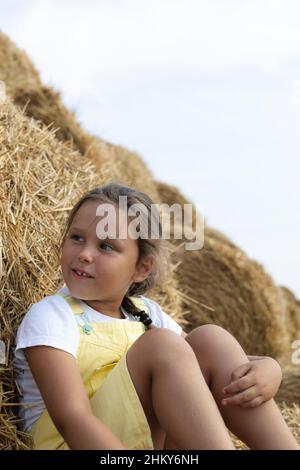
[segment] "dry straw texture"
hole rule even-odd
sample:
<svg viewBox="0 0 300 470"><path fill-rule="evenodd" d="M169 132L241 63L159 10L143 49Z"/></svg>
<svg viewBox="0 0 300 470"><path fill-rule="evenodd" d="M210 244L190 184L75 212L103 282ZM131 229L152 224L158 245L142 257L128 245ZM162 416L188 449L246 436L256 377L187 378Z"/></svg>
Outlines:
<svg viewBox="0 0 300 470"><path fill-rule="evenodd" d="M57 265L57 247L59 236L59 228L65 217L68 209L82 191L95 183L95 172L90 162L83 162L80 154L71 149L70 145L59 143L47 129L23 116L9 101L0 111L0 161L1 183L0 207L1 263L1 310L0 317L2 338L8 347L13 344L14 334L21 319L32 303L49 294L60 285L61 281ZM10 356L7 365L2 372L4 394L1 410L1 422L8 425L11 421L11 409L7 404L11 402L14 392L11 369ZM15 447L15 432L10 432L6 429L4 435L1 427L1 448ZM98 182L104 181L104 175L99 175ZM62 165L62 155L64 160Z"/></svg>
<svg viewBox="0 0 300 470"><path fill-rule="evenodd" d="M277 394L276 399L278 403L284 403L289 406L296 402L300 406L300 364L296 365L290 365L283 367L283 378L280 389Z"/></svg>
<svg viewBox="0 0 300 470"><path fill-rule="evenodd" d="M297 441L300 443L300 425L299 427L300 419L300 407L296 404L292 404L290 407L283 403L280 403L279 407L284 418ZM231 434L235 447L240 450L248 450L247 446L235 436Z"/></svg>
<svg viewBox="0 0 300 470"><path fill-rule="evenodd" d="M179 248L176 253L178 259L181 263L178 273L179 282L187 287L189 301L193 298L195 302L189 304L190 312L189 316L190 328L206 323L213 323L223 326L236 336L248 354L263 354L279 357L289 348L290 340L286 326L286 318L285 305L282 300L281 290L276 286L271 278L260 264L248 258L245 253L219 232L205 225L205 236L203 249L199 251L184 251L183 247ZM176 189L160 182L158 187L162 200L168 204L179 203L183 204L189 202Z"/></svg>
<svg viewBox="0 0 300 470"><path fill-rule="evenodd" d="M188 202L178 189L156 181L139 155L85 133L72 113L64 106L58 93L42 85L37 72L25 53L19 50L7 37L0 33L0 80L5 80L8 93L13 102L9 100L0 108L0 172L1 176L0 199L0 244L1 306L0 317L1 337L8 347L7 363L1 368L0 449L27 448L30 444L16 426L16 395L11 366L11 348L18 325L31 304L56 290L62 283L58 262L57 247L63 223L69 210L81 194L95 186L111 181L118 181L145 191L157 202L184 204ZM252 260L223 234L206 226L204 249L199 252L184 251L181 239L167 245L171 258L166 282L150 294L169 313L188 330L207 322L217 323L229 329L244 346L248 354L269 354L278 358L287 357L290 350L290 340L299 338L299 303L288 290L278 288L260 264ZM293 400L299 403L296 387L297 373L291 372L280 392L280 401L286 399L288 405L283 405L286 418L299 439L299 409L292 406Z"/></svg>
<svg viewBox="0 0 300 470"><path fill-rule="evenodd" d="M12 345L15 332L17 327L30 304L55 291L62 283L57 261L57 246L64 220L69 210L81 194L90 188L111 180L111 171L96 169L92 162L85 158L69 144L59 142L46 127L23 115L9 100L0 110L0 161L1 183L0 205L1 223L0 229L2 254L1 259L1 336L7 346ZM180 321L182 317L180 306L180 295L175 290L171 273L165 285L153 293L153 297L162 302L164 308ZM6 405L15 401L10 359L2 372L2 382L4 390L1 411L2 423L11 423L12 409ZM8 448L15 445L15 426L12 433L7 431L4 439L2 431L1 447ZM6 440L10 434L10 443Z"/></svg>

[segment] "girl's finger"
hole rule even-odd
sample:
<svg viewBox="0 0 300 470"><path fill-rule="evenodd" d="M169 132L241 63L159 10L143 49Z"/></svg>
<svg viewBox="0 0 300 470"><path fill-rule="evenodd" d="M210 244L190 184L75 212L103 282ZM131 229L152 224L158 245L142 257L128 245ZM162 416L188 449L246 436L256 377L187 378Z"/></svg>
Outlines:
<svg viewBox="0 0 300 470"><path fill-rule="evenodd" d="M252 366L250 361L247 363L243 364L237 368L232 372L231 380L234 381L242 377L246 374L248 373Z"/></svg>
<svg viewBox="0 0 300 470"><path fill-rule="evenodd" d="M227 405L241 405L241 404L249 401L255 399L258 395L256 386L253 386L245 390L230 397L225 397L227 398L222 399L222 404L226 406Z"/></svg>
<svg viewBox="0 0 300 470"><path fill-rule="evenodd" d="M234 394L245 390L256 384L256 378L254 374L250 373L243 376L243 377L232 382L230 384L223 388L223 393L228 394Z"/></svg>

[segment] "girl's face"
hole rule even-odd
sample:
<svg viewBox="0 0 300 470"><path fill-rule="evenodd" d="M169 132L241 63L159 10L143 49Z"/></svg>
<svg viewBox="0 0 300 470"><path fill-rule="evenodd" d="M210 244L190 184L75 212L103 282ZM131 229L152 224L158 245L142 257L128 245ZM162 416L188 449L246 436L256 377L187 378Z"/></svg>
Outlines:
<svg viewBox="0 0 300 470"><path fill-rule="evenodd" d="M104 313L106 306L108 311L116 313L128 289L133 282L140 282L146 278L151 271L151 261L147 260L137 264L139 254L137 241L131 238L121 239L101 239L97 237L96 227L101 218L95 214L100 201L87 200L79 209L75 215L65 239L62 249L61 262L63 276L72 296L83 300L95 309ZM118 235L119 220L117 208L116 211L116 234Z"/></svg>

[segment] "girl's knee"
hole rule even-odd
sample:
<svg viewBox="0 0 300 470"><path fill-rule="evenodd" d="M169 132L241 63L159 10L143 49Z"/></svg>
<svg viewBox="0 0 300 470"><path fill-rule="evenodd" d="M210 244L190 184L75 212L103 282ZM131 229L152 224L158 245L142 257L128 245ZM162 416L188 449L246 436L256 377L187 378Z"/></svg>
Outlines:
<svg viewBox="0 0 300 470"><path fill-rule="evenodd" d="M163 366L169 366L175 362L180 363L180 359L188 354L196 360L194 352L190 345L179 335L169 329L163 328L157 328L149 330L139 337L129 349L127 353L127 365L131 371L137 371L138 376L142 373L147 377L151 376L154 370Z"/></svg>
<svg viewBox="0 0 300 470"><path fill-rule="evenodd" d="M171 330L166 328L154 328L149 330L139 338L135 344L140 348L142 353L148 357L152 357L152 359L158 356L167 356L169 352L174 355L177 351L179 355L185 352L193 354L193 351L189 344L184 340L184 338Z"/></svg>
<svg viewBox="0 0 300 470"><path fill-rule="evenodd" d="M144 341L152 345L157 344L161 345L163 344L167 344L171 343L180 344L184 346L185 342L182 336L179 335L173 331L167 328L154 328L149 330L142 336L142 337Z"/></svg>
<svg viewBox="0 0 300 470"><path fill-rule="evenodd" d="M226 330L220 326L213 324L206 324L195 328L188 334L186 338L191 338L196 336L205 339L216 338L214 337L225 335L229 333Z"/></svg>
<svg viewBox="0 0 300 470"><path fill-rule="evenodd" d="M152 342L171 341L179 341L184 338L179 335L173 331L167 328L160 328L156 327L158 328L152 328L146 331L147 332L140 337L141 338L142 338L144 342L149 342L154 343Z"/></svg>
<svg viewBox="0 0 300 470"><path fill-rule="evenodd" d="M207 354L211 349L215 349L219 347L224 347L224 345L235 340L230 333L220 326L212 324L207 324L198 327L194 329L187 335L185 339L190 345L194 349L195 347L199 351L203 350L203 352Z"/></svg>

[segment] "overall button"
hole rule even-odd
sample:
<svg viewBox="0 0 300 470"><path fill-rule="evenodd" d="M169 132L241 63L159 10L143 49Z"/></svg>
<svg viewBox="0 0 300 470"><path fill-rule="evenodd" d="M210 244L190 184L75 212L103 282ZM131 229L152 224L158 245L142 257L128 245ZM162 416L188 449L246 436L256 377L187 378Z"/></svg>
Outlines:
<svg viewBox="0 0 300 470"><path fill-rule="evenodd" d="M90 335L92 333L93 329L94 328L90 325L88 324L84 324L86 325L83 325L82 329L85 334Z"/></svg>

